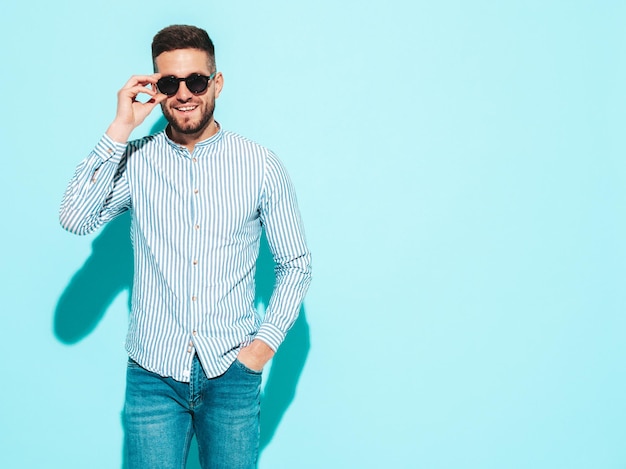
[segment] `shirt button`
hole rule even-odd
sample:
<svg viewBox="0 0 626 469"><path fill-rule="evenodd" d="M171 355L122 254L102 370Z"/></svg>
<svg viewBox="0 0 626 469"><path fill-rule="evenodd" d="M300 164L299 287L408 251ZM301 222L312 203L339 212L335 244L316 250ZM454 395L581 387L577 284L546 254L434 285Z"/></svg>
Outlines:
<svg viewBox="0 0 626 469"><path fill-rule="evenodd" d="M191 300L192 298L192 302L193 300L194 302L198 299L197 298L196 296L192 296Z"/></svg>
<svg viewBox="0 0 626 469"><path fill-rule="evenodd" d="M192 158L192 160L195 164L197 161L197 160L194 156L194 158Z"/></svg>
<svg viewBox="0 0 626 469"><path fill-rule="evenodd" d="M198 265L198 260L193 260L193 265L195 265L193 266Z"/></svg>
<svg viewBox="0 0 626 469"><path fill-rule="evenodd" d="M197 331L195 330L193 330L192 334L195 336L197 336Z"/></svg>
<svg viewBox="0 0 626 469"><path fill-rule="evenodd" d="M199 192L200 191L196 188L195 190L194 188L194 194L198 194Z"/></svg>

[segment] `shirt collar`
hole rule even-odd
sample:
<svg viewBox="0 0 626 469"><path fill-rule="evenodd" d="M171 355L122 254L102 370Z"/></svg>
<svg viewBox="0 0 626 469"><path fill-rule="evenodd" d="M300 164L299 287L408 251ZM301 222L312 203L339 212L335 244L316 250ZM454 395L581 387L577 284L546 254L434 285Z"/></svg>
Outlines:
<svg viewBox="0 0 626 469"><path fill-rule="evenodd" d="M208 138L195 144L195 148L204 148L209 146L218 142L222 139L224 132L222 127L216 120L215 122L218 127L218 130L215 134ZM166 129L161 132L166 141L170 146L179 151L184 149L184 147L170 139L170 138L167 134Z"/></svg>

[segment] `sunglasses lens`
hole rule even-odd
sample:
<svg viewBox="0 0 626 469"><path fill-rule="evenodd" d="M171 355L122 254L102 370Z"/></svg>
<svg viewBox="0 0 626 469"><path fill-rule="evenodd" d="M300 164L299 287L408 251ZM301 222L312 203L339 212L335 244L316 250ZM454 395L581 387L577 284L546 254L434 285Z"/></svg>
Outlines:
<svg viewBox="0 0 626 469"><path fill-rule="evenodd" d="M180 81L184 80L189 91L195 94L203 93L207 88L209 80L213 75L210 77L198 74L194 74L184 79L171 76L161 78L157 82L157 87L160 92L166 95L171 96L175 95L178 91Z"/></svg>
<svg viewBox="0 0 626 469"><path fill-rule="evenodd" d="M174 95L178 91L179 85L179 81L174 77L163 77L157 81L157 86L159 91L164 94L170 96Z"/></svg>
<svg viewBox="0 0 626 469"><path fill-rule="evenodd" d="M199 74L195 74L186 78L185 82L187 87L192 93L196 94L201 93L206 90L208 83L208 77Z"/></svg>

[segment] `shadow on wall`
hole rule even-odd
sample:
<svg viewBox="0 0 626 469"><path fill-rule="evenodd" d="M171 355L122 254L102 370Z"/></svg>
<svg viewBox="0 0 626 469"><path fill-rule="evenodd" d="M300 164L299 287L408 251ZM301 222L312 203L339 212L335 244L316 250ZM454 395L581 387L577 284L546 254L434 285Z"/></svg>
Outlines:
<svg viewBox="0 0 626 469"><path fill-rule="evenodd" d="M130 216L127 212L108 223L93 243L91 254L63 292L57 304L54 316L54 332L58 340L65 344L73 344L81 340L94 330L115 298L124 290L129 290L129 308L130 303L133 274L133 254L129 234Z"/></svg>
<svg viewBox="0 0 626 469"><path fill-rule="evenodd" d="M107 224L92 245L92 253L81 268L73 277L58 301L54 315L54 334L59 341L65 344L75 344L94 330L117 295L125 290L129 290L129 300L132 296L133 256L130 238L130 215L125 213ZM261 439L260 448L262 452L271 441L284 415L294 398L297 385L307 357L310 346L309 329L304 308L302 308L299 317L273 360L265 385L262 397ZM274 262L266 239L263 234L257 263L256 286L256 305L267 305L274 286ZM195 440L190 451L187 469L200 469Z"/></svg>

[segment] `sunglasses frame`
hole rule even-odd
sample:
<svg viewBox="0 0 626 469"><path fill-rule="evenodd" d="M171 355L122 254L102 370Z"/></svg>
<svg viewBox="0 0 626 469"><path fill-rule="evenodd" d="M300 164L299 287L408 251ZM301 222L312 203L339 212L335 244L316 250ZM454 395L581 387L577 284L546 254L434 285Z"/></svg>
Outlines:
<svg viewBox="0 0 626 469"><path fill-rule="evenodd" d="M215 76L217 72L213 72L212 74L208 76L197 73L194 73L184 78L175 77L173 75L160 78L157 82L156 85L159 92L168 96L174 96L179 91L180 83L184 81L189 91L196 95L205 92L209 85L209 83ZM206 84L202 90L198 91L194 91L189 88L189 80L195 79L199 77L206 79ZM166 80L170 83L176 83L176 89L171 93L165 93L158 84L162 81Z"/></svg>

